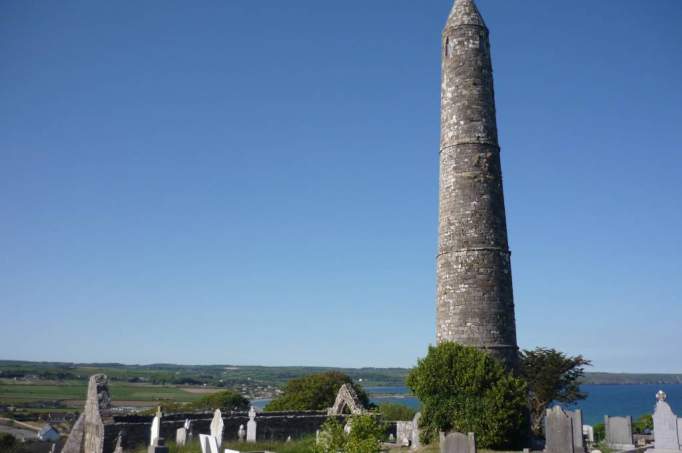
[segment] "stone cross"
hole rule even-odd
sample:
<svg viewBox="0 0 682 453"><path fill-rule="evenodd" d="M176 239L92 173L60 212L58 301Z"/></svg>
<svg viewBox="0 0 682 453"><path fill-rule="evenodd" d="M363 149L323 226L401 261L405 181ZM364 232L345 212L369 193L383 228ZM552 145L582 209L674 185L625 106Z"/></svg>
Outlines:
<svg viewBox="0 0 682 453"><path fill-rule="evenodd" d="M249 420L247 423L247 427L246 442L256 442L257 422L255 421L256 413L256 409L252 406L249 412Z"/></svg>
<svg viewBox="0 0 682 453"><path fill-rule="evenodd" d="M475 436L472 432L465 435L461 433L453 432L443 436L445 437L441 440L440 453L476 453L476 447Z"/></svg>
<svg viewBox="0 0 682 453"><path fill-rule="evenodd" d="M572 418L564 412L560 406L556 406L547 410L545 420L545 434L546 440L545 453L574 453L574 431Z"/></svg>
<svg viewBox="0 0 682 453"><path fill-rule="evenodd" d="M632 428L632 416L620 417L611 417L607 415L605 418L605 422L606 442L609 447L615 450L634 450L635 448L633 441Z"/></svg>
<svg viewBox="0 0 682 453"><path fill-rule="evenodd" d="M215 438L218 446L221 446L222 444L224 425L220 409L216 409L210 426L210 432L211 436Z"/></svg>
<svg viewBox="0 0 682 453"><path fill-rule="evenodd" d="M149 446L155 446L157 441L160 437L160 424L161 420L160 407L159 410L155 416L152 422L150 436L150 441Z"/></svg>

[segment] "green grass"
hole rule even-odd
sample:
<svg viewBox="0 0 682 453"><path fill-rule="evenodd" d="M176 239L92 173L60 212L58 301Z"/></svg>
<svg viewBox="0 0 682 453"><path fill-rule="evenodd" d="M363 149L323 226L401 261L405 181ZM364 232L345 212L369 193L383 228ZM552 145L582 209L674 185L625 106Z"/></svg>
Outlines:
<svg viewBox="0 0 682 453"><path fill-rule="evenodd" d="M277 453L312 453L314 450L314 438L306 438L301 440L289 442L269 442L247 443L231 442L233 443L222 443L221 452L226 448L242 452L263 451L271 451ZM198 442L194 442L184 447L180 448L173 443L168 443L169 453L201 453L201 449ZM140 447L134 453L147 453L147 447Z"/></svg>
<svg viewBox="0 0 682 453"><path fill-rule="evenodd" d="M20 383L0 384L0 402L7 403L16 403L36 401L69 400L85 400L88 384L76 381L68 381L60 384L26 384ZM199 399L205 395L191 393L176 387L117 383L111 383L109 387L113 401L138 401L142 402L149 401L171 400L179 402L191 402Z"/></svg>

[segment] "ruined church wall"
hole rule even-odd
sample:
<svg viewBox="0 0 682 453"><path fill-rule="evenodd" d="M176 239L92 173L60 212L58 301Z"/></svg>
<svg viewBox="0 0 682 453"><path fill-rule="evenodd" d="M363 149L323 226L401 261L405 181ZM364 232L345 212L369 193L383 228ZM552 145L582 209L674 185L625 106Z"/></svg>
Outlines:
<svg viewBox="0 0 682 453"><path fill-rule="evenodd" d="M290 436L295 439L315 434L328 418L326 412L310 411L293 412L262 413L256 417L257 427L257 439L267 441L284 441ZM114 416L111 422L104 425L104 448L103 453L112 453L114 449L119 432L122 432L122 445L124 449L131 449L144 445L148 445L153 417L149 416L129 415L131 416ZM209 434L213 413L184 413L164 415L160 427L160 435L170 441L174 441L177 429L183 427L186 418L192 420L191 431L196 439L199 434ZM240 425L246 426L249 419L247 412L232 412L223 415L224 428L223 437L224 441L235 441L239 439L237 435ZM345 416L338 416L341 422L345 421Z"/></svg>

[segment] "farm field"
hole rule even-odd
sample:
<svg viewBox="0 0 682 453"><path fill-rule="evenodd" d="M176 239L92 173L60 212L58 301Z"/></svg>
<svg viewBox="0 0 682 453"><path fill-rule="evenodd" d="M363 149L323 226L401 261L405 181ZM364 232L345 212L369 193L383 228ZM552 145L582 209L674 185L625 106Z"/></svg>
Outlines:
<svg viewBox="0 0 682 453"><path fill-rule="evenodd" d="M0 381L0 403L7 404L12 404L41 401L63 401L72 404L80 404L85 398L88 383L80 381L72 381L48 383L44 382L34 383L17 383ZM170 386L165 386L121 383L113 382L109 386L114 403L121 402L153 402L165 400L170 400L180 402L191 402L197 400L207 393L219 391L219 389L209 389L201 388L201 392L195 390Z"/></svg>

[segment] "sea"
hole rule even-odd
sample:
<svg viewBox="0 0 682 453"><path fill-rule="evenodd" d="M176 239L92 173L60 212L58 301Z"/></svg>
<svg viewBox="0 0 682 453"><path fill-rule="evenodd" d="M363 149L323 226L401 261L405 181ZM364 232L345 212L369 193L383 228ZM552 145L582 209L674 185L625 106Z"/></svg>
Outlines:
<svg viewBox="0 0 682 453"><path fill-rule="evenodd" d="M635 419L642 415L652 414L656 401L656 394L660 389L668 394L668 401L676 413L682 413L682 384L638 384L636 385L583 385L580 389L589 395L586 399L567 409L581 409L583 413L583 420L585 424L593 425L603 421L605 415L616 416L631 416ZM405 405L417 409L421 406L418 399L412 395L407 387L397 386L395 387L366 387L365 389L370 395L371 401L376 404L389 402ZM256 408L261 409L271 400L256 400L252 402Z"/></svg>

